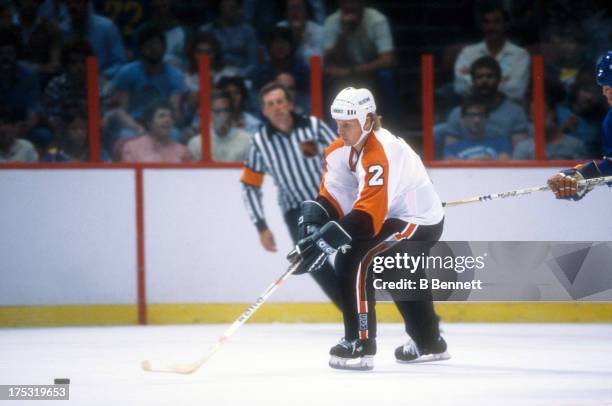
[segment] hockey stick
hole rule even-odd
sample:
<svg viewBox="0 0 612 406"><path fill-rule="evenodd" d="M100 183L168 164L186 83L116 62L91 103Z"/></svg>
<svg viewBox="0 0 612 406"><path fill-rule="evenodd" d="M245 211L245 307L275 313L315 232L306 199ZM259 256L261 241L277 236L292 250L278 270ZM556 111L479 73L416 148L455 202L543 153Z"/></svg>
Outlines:
<svg viewBox="0 0 612 406"><path fill-rule="evenodd" d="M143 370L151 372L160 372L184 374L190 374L194 372L198 369L213 356L232 335L248 320L267 299L298 267L300 260L296 263L291 265L283 275L270 285L262 295L250 306L244 312L218 339L201 358L196 361L191 363L177 364L164 363L148 360L142 361L141 366Z"/></svg>
<svg viewBox="0 0 612 406"><path fill-rule="evenodd" d="M505 192L479 196L443 203L443 207L450 207L464 204L488 201L496 199L500 199L525 195L537 192L549 190L549 185L542 185L544 186L532 187ZM580 187L593 187L602 185L607 183L612 182L612 176L608 176L602 177L581 180L576 183Z"/></svg>

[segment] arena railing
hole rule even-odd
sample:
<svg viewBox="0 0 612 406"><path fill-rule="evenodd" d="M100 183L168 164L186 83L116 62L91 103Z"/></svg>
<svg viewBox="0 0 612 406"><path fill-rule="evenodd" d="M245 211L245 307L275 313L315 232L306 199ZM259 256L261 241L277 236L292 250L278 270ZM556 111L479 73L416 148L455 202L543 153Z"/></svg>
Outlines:
<svg viewBox="0 0 612 406"><path fill-rule="evenodd" d="M505 161L448 161L435 159L434 124L435 102L434 97L435 81L433 55L427 54L421 56L420 64L421 72L421 87L423 160L428 167L476 167L560 167L573 166L581 161L549 160L545 159L545 108L544 63L542 56L536 54L532 58L532 114L534 126L535 159L526 161L511 160ZM92 164L101 163L101 117L98 67L95 57L88 57L87 64L88 127L89 162L73 163L1 163L0 167L20 168L24 167L55 168L87 167ZM133 168L175 168L179 167L216 168L241 168L241 162L217 162L212 160L210 125L202 124L200 128L202 160L189 163L174 164L162 163L130 163L104 162L102 166L96 165L97 168L106 167ZM200 78L199 109L201 123L211 123L211 103L210 62L208 56L199 56L198 61L198 73ZM323 102L323 78L321 57L313 56L310 61L310 83L311 111L314 116L322 117L324 109Z"/></svg>

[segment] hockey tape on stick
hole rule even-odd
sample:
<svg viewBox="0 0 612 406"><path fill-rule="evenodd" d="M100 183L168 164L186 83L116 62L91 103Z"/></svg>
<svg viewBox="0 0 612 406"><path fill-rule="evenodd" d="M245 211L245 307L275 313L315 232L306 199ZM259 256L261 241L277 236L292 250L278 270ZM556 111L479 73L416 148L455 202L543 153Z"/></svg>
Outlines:
<svg viewBox="0 0 612 406"><path fill-rule="evenodd" d="M500 199L525 195L537 192L549 190L549 186L548 185L519 189L511 191L492 194L479 196L448 202L442 202L443 207L449 207L466 204L473 203L483 202L496 199ZM584 187L589 188L598 186L612 182L612 176L608 176L602 177L581 180L576 183L580 187Z"/></svg>

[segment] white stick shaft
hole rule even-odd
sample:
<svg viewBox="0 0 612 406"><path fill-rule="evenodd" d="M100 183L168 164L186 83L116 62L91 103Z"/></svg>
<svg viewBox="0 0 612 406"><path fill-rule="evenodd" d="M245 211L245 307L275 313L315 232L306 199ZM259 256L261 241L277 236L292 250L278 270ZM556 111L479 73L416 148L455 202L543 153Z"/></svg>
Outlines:
<svg viewBox="0 0 612 406"><path fill-rule="evenodd" d="M267 299L297 268L298 262L287 270L283 275L270 285L262 295L250 306L243 313L239 318L234 321L200 359L192 363L184 364L167 364L148 361L143 361L141 366L144 370L154 372L165 372L187 374L193 373L217 352L230 337L252 316Z"/></svg>
<svg viewBox="0 0 612 406"><path fill-rule="evenodd" d="M206 355L201 358L201 364L207 361L212 355L218 351L221 347L244 323L250 319L250 318L259 308L285 280L289 276L295 271L296 267L295 266L289 268L283 275L270 285L262 295L252 304L245 311L241 316L232 323L223 334L223 335L218 338L217 342L210 347Z"/></svg>
<svg viewBox="0 0 612 406"><path fill-rule="evenodd" d="M460 205L487 201L496 199L500 199L525 195L537 192L549 190L548 185L543 185L541 186L519 189L511 191L479 196L443 203L443 207L450 207ZM593 187L612 182L612 176L608 176L604 177L601 177L577 181L579 187Z"/></svg>

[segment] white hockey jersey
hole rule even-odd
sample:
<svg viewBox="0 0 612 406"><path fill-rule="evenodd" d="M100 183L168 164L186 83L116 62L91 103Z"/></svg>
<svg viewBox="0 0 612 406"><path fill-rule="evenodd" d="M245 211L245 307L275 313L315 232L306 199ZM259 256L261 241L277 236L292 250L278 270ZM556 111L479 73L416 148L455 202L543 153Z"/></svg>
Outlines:
<svg viewBox="0 0 612 406"><path fill-rule="evenodd" d="M434 225L442 220L444 213L440 198L436 192L420 158L405 141L384 129L370 133L360 153L350 146L345 146L341 138L337 138L325 151L325 165L319 193L334 206L341 217L355 209L367 213L371 217L374 235L378 234L386 218L395 218L417 225Z"/></svg>

